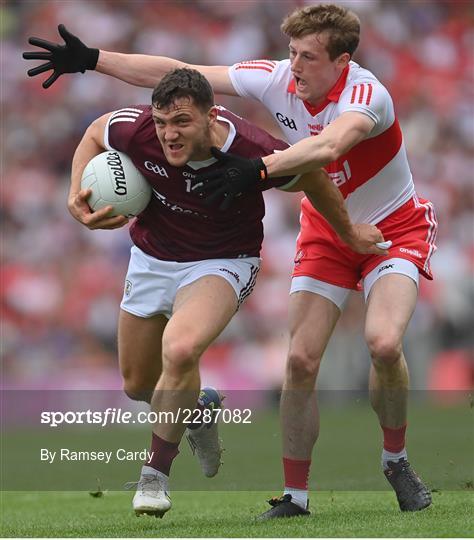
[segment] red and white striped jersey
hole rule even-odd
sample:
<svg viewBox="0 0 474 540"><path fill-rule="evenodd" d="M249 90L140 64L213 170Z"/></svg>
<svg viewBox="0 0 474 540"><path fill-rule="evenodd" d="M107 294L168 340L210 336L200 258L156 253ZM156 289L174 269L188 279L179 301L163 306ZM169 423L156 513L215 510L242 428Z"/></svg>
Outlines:
<svg viewBox="0 0 474 540"><path fill-rule="evenodd" d="M371 72L351 61L327 96L325 102L316 108L295 96L295 84L290 68L290 61L255 60L236 64L229 68L229 75L236 92L243 97L249 97L260 101L276 119L289 142L293 144L306 137L317 135L331 122L345 112L354 111L367 115L376 123L369 137L354 147L349 152L327 166L326 170L345 197L348 210L353 222L378 223L414 196L414 187L400 127L394 112L393 102L389 93ZM315 212L311 204L305 199L302 206L303 211Z"/></svg>

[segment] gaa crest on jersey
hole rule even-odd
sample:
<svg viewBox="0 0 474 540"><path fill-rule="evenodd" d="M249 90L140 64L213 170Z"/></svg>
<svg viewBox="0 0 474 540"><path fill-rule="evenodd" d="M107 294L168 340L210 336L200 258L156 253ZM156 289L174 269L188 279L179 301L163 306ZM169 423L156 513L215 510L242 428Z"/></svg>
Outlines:
<svg viewBox="0 0 474 540"><path fill-rule="evenodd" d="M275 116L279 122L290 129L293 129L297 131L297 127L294 119L293 118L289 118L278 111Z"/></svg>
<svg viewBox="0 0 474 540"><path fill-rule="evenodd" d="M147 160L144 163L145 168L150 171L163 177L169 178L168 174L164 166L161 166L152 162Z"/></svg>
<svg viewBox="0 0 474 540"><path fill-rule="evenodd" d="M131 295L132 287L132 283L130 280L126 280L125 283L124 292L125 296L129 297Z"/></svg>

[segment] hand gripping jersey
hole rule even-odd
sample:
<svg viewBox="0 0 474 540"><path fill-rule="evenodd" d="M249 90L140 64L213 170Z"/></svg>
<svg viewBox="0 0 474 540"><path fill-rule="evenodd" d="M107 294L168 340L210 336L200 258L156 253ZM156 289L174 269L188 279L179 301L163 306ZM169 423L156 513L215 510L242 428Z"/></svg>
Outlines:
<svg viewBox="0 0 474 540"><path fill-rule="evenodd" d="M220 201L211 206L191 192L191 187L198 171L203 172L212 167L219 167L215 158L200 162L191 161L182 167L173 167L167 162L156 134L150 105L135 105L113 112L107 123L104 135L105 147L126 153L152 186L153 194L150 204L131 225L130 232L134 244L147 254L165 261L185 262L218 258L231 258L254 257L259 255L263 236L264 201L261 192L244 194L235 200L228 211L223 212L218 209ZM220 106L218 120L230 126L228 136L222 149L249 158L260 157L287 148L288 144L273 137L263 130L247 122ZM286 177L265 182L265 188L280 187L291 184L294 179Z"/></svg>
<svg viewBox="0 0 474 540"><path fill-rule="evenodd" d="M395 116L392 100L388 92L372 73L353 62L349 64L327 96L326 101L316 108L298 98L295 94L295 87L289 60L277 61L262 60L238 63L229 68L229 74L235 89L241 96L254 98L262 102L278 122L289 142L294 143L304 138L317 135L332 121L346 111L355 111L368 115L376 124L369 137L351 149L348 153L325 168L344 196L349 214L353 222L378 223L414 196L414 187L399 124ZM303 200L303 212L316 213L308 200Z"/></svg>

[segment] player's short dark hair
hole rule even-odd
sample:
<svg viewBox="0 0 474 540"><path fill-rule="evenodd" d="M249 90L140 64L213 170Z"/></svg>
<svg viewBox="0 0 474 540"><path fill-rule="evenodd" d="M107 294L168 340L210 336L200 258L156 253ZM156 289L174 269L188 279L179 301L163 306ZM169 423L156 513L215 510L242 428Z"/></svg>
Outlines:
<svg viewBox="0 0 474 540"><path fill-rule="evenodd" d="M360 33L360 21L357 15L349 9L333 4L320 4L297 9L286 17L281 26L281 31L291 38L302 38L313 33L318 34L324 31L328 31L329 40L326 49L331 60L335 60L337 57L346 52L352 57L359 43Z"/></svg>
<svg viewBox="0 0 474 540"><path fill-rule="evenodd" d="M185 97L190 98L203 112L207 112L214 104L214 94L211 86L207 79L197 70L186 68L178 68L166 74L154 89L152 96L152 105L159 109L166 108L173 104L176 100Z"/></svg>

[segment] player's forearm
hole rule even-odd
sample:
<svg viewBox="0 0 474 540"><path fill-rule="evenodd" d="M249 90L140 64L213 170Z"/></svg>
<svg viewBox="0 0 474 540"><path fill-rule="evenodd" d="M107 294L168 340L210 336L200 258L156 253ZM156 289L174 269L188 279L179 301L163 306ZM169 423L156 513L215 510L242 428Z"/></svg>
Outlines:
<svg viewBox="0 0 474 540"><path fill-rule="evenodd" d="M306 173L320 168L337 159L336 146L329 141L324 141L322 136L318 136L304 139L287 149L264 157L263 160L267 169L267 173L270 177L287 176Z"/></svg>
<svg viewBox="0 0 474 540"><path fill-rule="evenodd" d="M135 54L125 54L100 50L96 71L106 74L124 81L130 84L143 87L154 88L165 74L170 71L177 68L181 68L187 66L183 62L165 57Z"/></svg>
<svg viewBox="0 0 474 540"><path fill-rule="evenodd" d="M345 202L340 191L324 171L320 171L317 173L311 173L311 187L305 189L305 194L313 206L329 223L344 242L351 244L356 234L345 205Z"/></svg>
<svg viewBox="0 0 474 540"><path fill-rule="evenodd" d="M375 123L371 117L355 112L346 112L323 129L320 135L306 138L301 140L291 147L283 151L264 157L263 160L267 168L267 174L272 177L300 174L323 167L335 161L368 136L374 127Z"/></svg>

